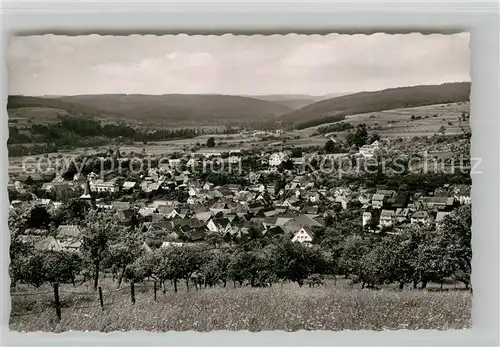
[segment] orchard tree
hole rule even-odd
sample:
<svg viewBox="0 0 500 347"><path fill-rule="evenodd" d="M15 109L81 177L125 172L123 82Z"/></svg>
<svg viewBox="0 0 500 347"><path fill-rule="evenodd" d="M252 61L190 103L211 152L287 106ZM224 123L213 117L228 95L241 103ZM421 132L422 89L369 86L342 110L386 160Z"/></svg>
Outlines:
<svg viewBox="0 0 500 347"><path fill-rule="evenodd" d="M126 270L127 266L131 264L141 255L142 251L141 247L142 241L137 234L133 231L129 231L129 235L122 238L117 242L109 246L109 261L115 271L121 271L118 280L118 287L120 287L122 280Z"/></svg>
<svg viewBox="0 0 500 347"><path fill-rule="evenodd" d="M454 268L453 276L459 281L465 284L466 288L469 288L470 282L472 252L471 239L471 225L472 221L471 214L471 205L465 205L455 210L445 217L438 228L444 235L448 242L447 248L449 257L453 263Z"/></svg>
<svg viewBox="0 0 500 347"><path fill-rule="evenodd" d="M82 241L82 252L87 261L93 266L94 274L94 289L97 290L99 277L100 266L102 262L109 254L109 246L118 236L121 230L118 220L111 215L104 213L99 213L93 209L86 216L82 224L82 231L81 235Z"/></svg>

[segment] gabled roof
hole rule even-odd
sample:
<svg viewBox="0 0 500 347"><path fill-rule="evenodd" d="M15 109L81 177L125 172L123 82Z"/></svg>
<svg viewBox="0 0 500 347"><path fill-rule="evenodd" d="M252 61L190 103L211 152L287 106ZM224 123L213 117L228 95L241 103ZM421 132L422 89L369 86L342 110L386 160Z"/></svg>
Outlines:
<svg viewBox="0 0 500 347"><path fill-rule="evenodd" d="M450 214L450 212L437 212L436 218L436 222L441 222L446 216Z"/></svg>
<svg viewBox="0 0 500 347"><path fill-rule="evenodd" d="M392 218L394 216L395 212L392 210L382 210L380 216L380 218Z"/></svg>
<svg viewBox="0 0 500 347"><path fill-rule="evenodd" d="M427 211L424 211L420 210L422 211L417 211L410 217L415 218L427 218L429 217L429 213L428 215Z"/></svg>
<svg viewBox="0 0 500 347"><path fill-rule="evenodd" d="M60 225L57 230L57 237L60 238L66 238L64 237L71 238L75 238L79 237L80 233L80 228L76 225Z"/></svg>
<svg viewBox="0 0 500 347"><path fill-rule="evenodd" d="M50 236L41 239L35 243L35 248L39 250L44 250L61 251L61 248L59 244L55 239L54 237Z"/></svg>
<svg viewBox="0 0 500 347"><path fill-rule="evenodd" d="M113 207L114 208L118 210L122 210L129 209L131 204L129 203L131 202L119 201L113 201L110 203Z"/></svg>
<svg viewBox="0 0 500 347"><path fill-rule="evenodd" d="M187 231L183 231L183 234L191 241L199 241L205 239L207 232L205 228L203 227L199 227L197 228L193 228Z"/></svg>
<svg viewBox="0 0 500 347"><path fill-rule="evenodd" d="M385 199L385 195L383 194L374 194L372 198L373 201L383 201Z"/></svg>

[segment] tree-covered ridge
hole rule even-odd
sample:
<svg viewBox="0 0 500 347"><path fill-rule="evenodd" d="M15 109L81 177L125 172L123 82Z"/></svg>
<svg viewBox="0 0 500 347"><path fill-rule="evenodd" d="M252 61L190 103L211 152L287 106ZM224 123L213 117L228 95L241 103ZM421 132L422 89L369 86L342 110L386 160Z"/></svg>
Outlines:
<svg viewBox="0 0 500 347"><path fill-rule="evenodd" d="M192 128L164 129L157 129L151 130L134 128L124 123L114 124L103 124L99 121L90 119L71 117L63 117L58 123L44 124L35 124L20 129L16 126L9 126L9 134L8 145L39 143L58 146L67 146L71 147L100 145L107 143L114 139L121 139L133 141L157 141L178 138L191 138L200 133L200 130Z"/></svg>
<svg viewBox="0 0 500 347"><path fill-rule="evenodd" d="M437 104L443 104L464 101L468 101L470 93L470 82L462 82L460 83L446 83L441 85L419 86L395 88L372 92L364 92L346 95L325 100L320 101L284 115L279 119L284 123L299 129L333 122L337 120L331 118L363 113L376 112L393 109L414 107Z"/></svg>

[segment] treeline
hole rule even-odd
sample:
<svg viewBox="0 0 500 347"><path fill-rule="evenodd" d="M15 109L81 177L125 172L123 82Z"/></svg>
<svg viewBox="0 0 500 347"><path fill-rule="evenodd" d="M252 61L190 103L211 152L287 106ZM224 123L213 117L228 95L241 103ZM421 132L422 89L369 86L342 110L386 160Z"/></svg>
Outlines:
<svg viewBox="0 0 500 347"><path fill-rule="evenodd" d="M164 281L171 280L176 290L178 281L185 280L187 286L205 284L209 286L226 286L229 281L235 286L249 285L255 287L268 286L281 281L291 281L303 285L324 276L344 275L354 283L360 283L362 288L374 288L379 286L397 284L401 289L408 285L425 288L430 281L443 284L449 279L462 282L468 288L470 284L471 258L471 215L469 205L453 212L435 227L415 224L389 232L383 231L379 234L366 233L350 219L340 213L335 217L330 217L327 227L315 230L315 244L309 246L291 242L288 234L264 235L257 227L252 227L247 234L232 243L226 242L218 233L212 233L206 243L149 249L144 246L149 234L140 227L122 224L108 214L91 212L78 217L83 233L79 236L82 243L81 251L78 255L56 254L52 252L35 252L29 243L20 242L20 238L28 224L29 216L23 214L11 216L9 223L11 234L11 260L10 273L13 284L24 281L38 287L45 282L64 281L73 281L76 276L81 274L94 281L94 288L98 287L100 272L111 272L120 285L122 280L138 283L149 277Z"/></svg>
<svg viewBox="0 0 500 347"><path fill-rule="evenodd" d="M81 119L70 117L64 117L61 121L51 124L34 124L27 129L31 135L30 137L20 133L16 127L10 127L9 130L12 135L9 139L9 144L26 143L31 141L51 143L66 145L74 143L78 138L85 137L102 137L111 139L120 137L136 141L154 141L165 140L175 138L189 138L194 137L201 131L192 128L180 129L158 129L150 131L139 129L135 129L125 124L108 124L102 125L101 122L89 119Z"/></svg>
<svg viewBox="0 0 500 347"><path fill-rule="evenodd" d="M337 124L333 124L321 127L318 128L316 133L320 135L329 133L334 132L339 132L349 130L355 127L352 124L348 123L335 123Z"/></svg>
<svg viewBox="0 0 500 347"><path fill-rule="evenodd" d="M302 122L301 122L294 127L294 128L299 130L307 128L316 126L327 123L331 123L338 122L344 120L346 116L342 114L341 115L327 116Z"/></svg>

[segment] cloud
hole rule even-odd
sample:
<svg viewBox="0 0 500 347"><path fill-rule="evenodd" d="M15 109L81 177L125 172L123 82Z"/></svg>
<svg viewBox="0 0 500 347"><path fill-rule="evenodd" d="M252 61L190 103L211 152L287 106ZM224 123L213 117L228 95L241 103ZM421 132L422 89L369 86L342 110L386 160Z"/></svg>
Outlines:
<svg viewBox="0 0 500 347"><path fill-rule="evenodd" d="M372 35L320 35L224 36L151 35L111 36L90 35L73 37L51 35L10 38L7 55L9 76L9 93L14 94L39 95L44 94L136 93L162 94L167 93L210 93L243 94L306 93L317 95L331 93L381 89L400 86L470 80L469 34L441 35L402 34L391 35L381 33Z"/></svg>

